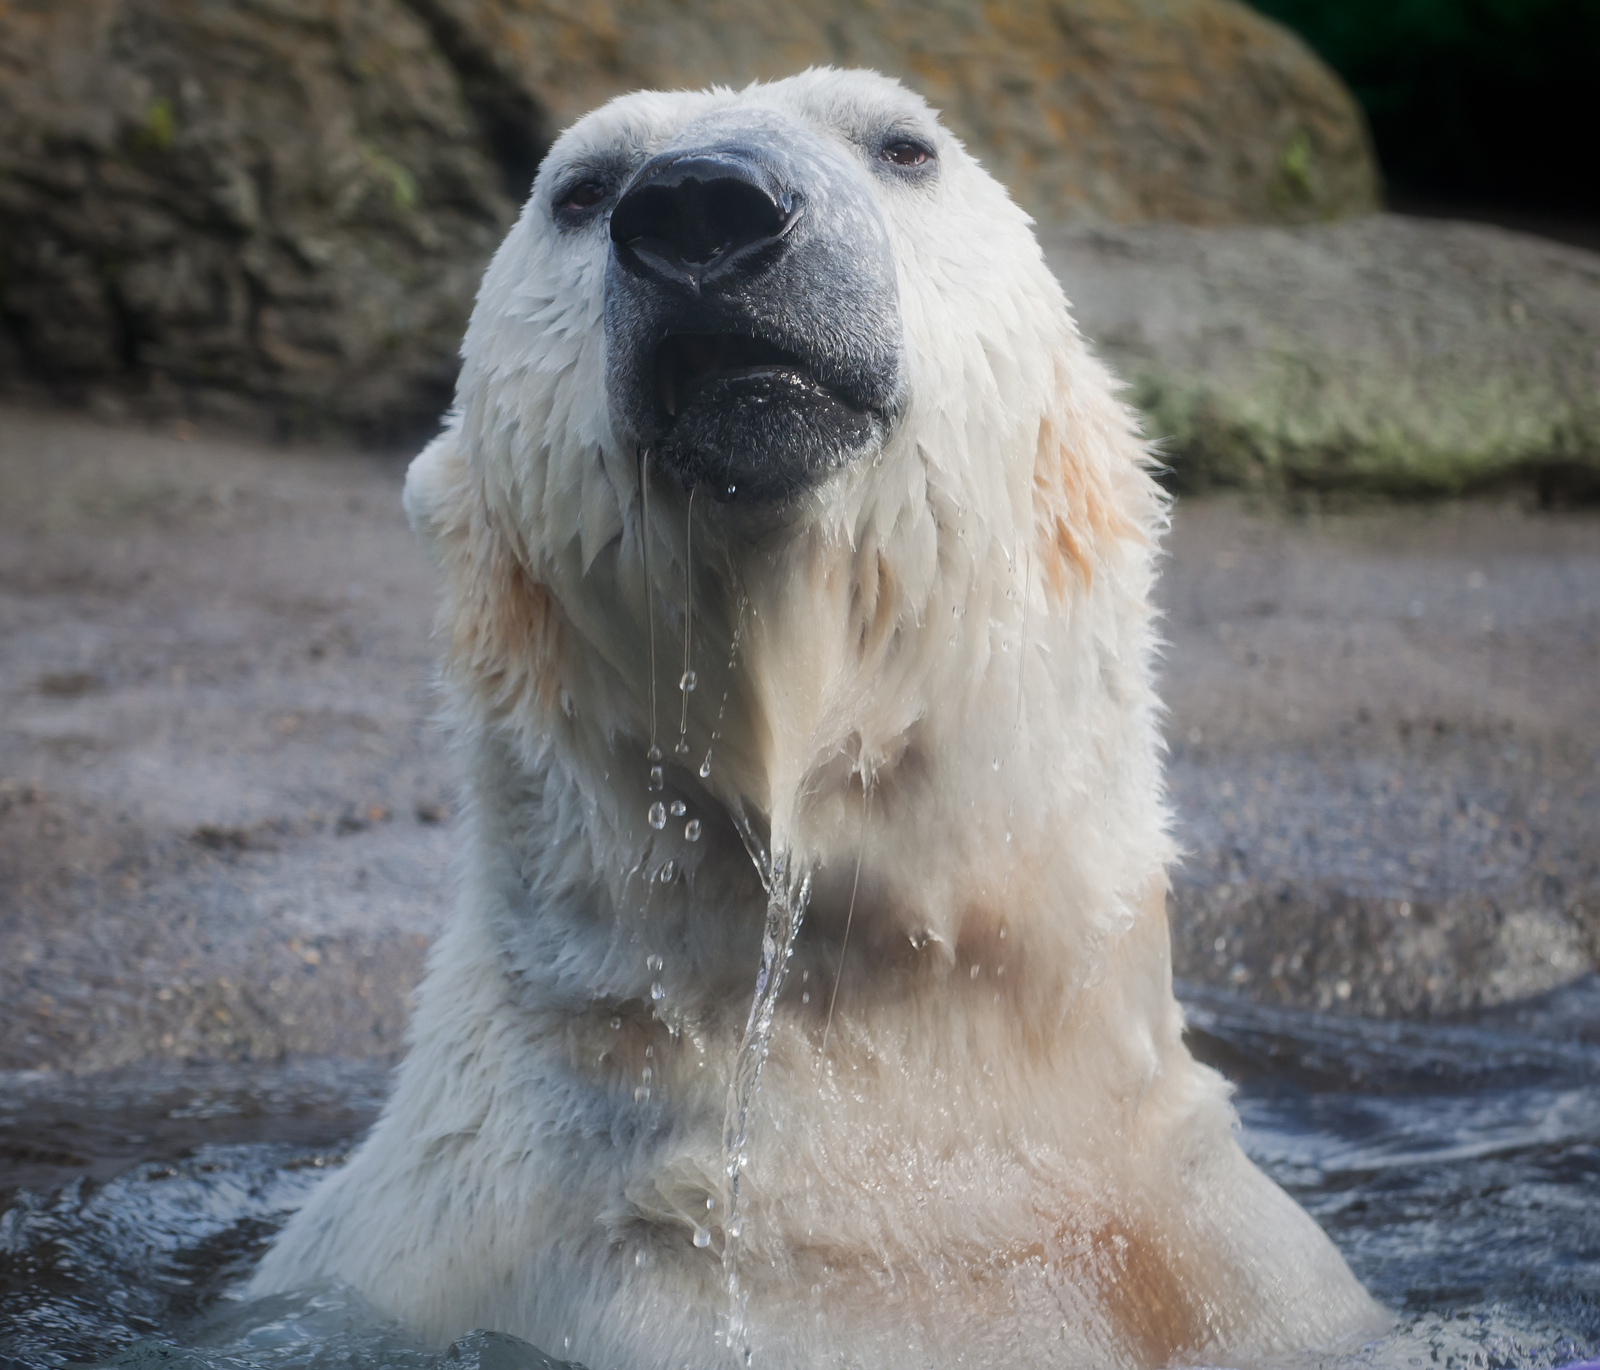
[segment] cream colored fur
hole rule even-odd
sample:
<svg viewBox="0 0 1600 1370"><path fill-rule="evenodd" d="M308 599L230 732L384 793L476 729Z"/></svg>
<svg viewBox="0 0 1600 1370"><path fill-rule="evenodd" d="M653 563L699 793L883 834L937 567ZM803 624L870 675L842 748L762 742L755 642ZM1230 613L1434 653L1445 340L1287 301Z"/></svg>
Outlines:
<svg viewBox="0 0 1600 1370"><path fill-rule="evenodd" d="M725 1363L721 1140L726 1085L753 992L765 900L727 814L739 805L816 880L751 1123L742 1274L756 1366L1129 1366L1260 1359L1361 1334L1383 1322L1326 1237L1240 1153L1225 1082L1188 1055L1171 986L1164 893L1172 849L1162 791L1150 585L1166 512L1130 416L1077 331L1024 215L913 95L872 73L814 71L743 91L629 95L587 116L557 142L541 176L620 148L637 160L707 113L760 111L850 142L896 120L934 140L941 176L929 192L880 191L898 265L910 407L880 456L839 473L757 533L702 495L693 508L694 692L688 696L689 763L676 762L686 578L687 497L658 472L643 522L636 455L613 435L604 391L604 234L556 234L540 186L488 270L465 344L457 411L409 472L405 506L445 576L448 698L467 773L457 909L433 954L395 1094L367 1141L291 1223L258 1271L257 1293L338 1278L441 1343L477 1326L506 1330L597 1370L674 1370ZM648 603L655 617L657 718L669 789L689 810L658 832L647 823L651 707Z"/></svg>

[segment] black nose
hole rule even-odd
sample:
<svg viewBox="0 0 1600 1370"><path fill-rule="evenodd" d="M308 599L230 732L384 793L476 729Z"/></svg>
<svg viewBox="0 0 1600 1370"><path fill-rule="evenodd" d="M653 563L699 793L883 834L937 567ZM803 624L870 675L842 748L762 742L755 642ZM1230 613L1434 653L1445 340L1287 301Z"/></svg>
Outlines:
<svg viewBox="0 0 1600 1370"><path fill-rule="evenodd" d="M678 156L646 165L620 199L611 216L609 231L622 264L699 293L701 285L727 276L756 274L776 259L799 212L799 195L779 190L756 160L735 150Z"/></svg>

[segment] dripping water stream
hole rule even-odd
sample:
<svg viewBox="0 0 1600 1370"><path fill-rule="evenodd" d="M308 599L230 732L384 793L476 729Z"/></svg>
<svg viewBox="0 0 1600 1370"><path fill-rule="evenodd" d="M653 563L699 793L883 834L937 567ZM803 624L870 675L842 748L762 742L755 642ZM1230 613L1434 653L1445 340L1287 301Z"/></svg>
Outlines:
<svg viewBox="0 0 1600 1370"><path fill-rule="evenodd" d="M827 1012L819 1059L819 1090L825 1075L827 1047L838 994L842 976L859 888L860 877L870 821L871 801L871 789L863 770L863 806L861 836L841 946L839 961Z"/></svg>
<svg viewBox="0 0 1600 1370"><path fill-rule="evenodd" d="M690 750L687 739L687 720L690 694L695 690L697 682L692 659L693 595L693 569L692 542L694 499L695 489L691 486L687 504L685 559L684 640L683 669L679 684L681 703L679 737L674 753L680 757L687 757Z"/></svg>
<svg viewBox="0 0 1600 1370"><path fill-rule="evenodd" d="M650 543L648 449L644 447L639 454L639 474L641 521L641 542L647 626L650 716L650 743L647 754L648 774L647 787L651 795L656 795L664 789L664 776L661 764L662 757L657 738L658 717L657 698L654 591L651 575ZM662 800L654 798L649 801L647 816L650 826L658 831L666 825L666 807Z"/></svg>
<svg viewBox="0 0 1600 1370"><path fill-rule="evenodd" d="M740 1180L746 1157L750 1113L770 1045L774 1015L810 893L810 874L795 877L786 843L775 832L770 859L757 861L768 896L755 993L728 1088L723 1131L723 1172L727 1182L724 1227L723 1267L730 1298L726 1342L746 1367L752 1361L739 1268L744 1222L740 1204ZM766 856L746 824L742 824L752 855Z"/></svg>

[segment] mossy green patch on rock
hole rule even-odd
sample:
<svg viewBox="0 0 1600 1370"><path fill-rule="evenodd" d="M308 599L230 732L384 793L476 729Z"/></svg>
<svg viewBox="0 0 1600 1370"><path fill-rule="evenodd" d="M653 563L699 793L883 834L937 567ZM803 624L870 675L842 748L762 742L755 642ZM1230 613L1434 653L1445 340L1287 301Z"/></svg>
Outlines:
<svg viewBox="0 0 1600 1370"><path fill-rule="evenodd" d="M1169 225L1052 235L1047 246L1085 332L1120 375L1184 490L1219 485L1271 490L1342 489L1408 494L1451 494L1519 479L1586 493L1600 490L1600 255L1482 226L1375 216L1339 224L1290 229L1189 229Z"/></svg>

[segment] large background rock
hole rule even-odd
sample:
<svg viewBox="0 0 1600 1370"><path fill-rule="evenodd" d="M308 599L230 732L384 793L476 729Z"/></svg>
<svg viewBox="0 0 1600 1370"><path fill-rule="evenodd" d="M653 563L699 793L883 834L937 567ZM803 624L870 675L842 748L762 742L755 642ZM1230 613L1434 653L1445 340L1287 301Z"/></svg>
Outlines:
<svg viewBox="0 0 1600 1370"><path fill-rule="evenodd" d="M1444 494L1528 478L1557 496L1600 491L1600 255L1486 226L1371 215L1328 226L1207 230L1162 225L1046 235L1047 252L1073 301L1081 327L1124 379L1185 490L1223 484L1278 491L1310 488Z"/></svg>
<svg viewBox="0 0 1600 1370"><path fill-rule="evenodd" d="M1316 219L1372 206L1376 182L1359 114L1339 82L1292 36L1232 0L1080 0L1000 6L825 0L804 7L640 0L574 6L493 0L20 0L0 7L0 385L175 413L212 414L297 432L327 421L364 431L408 432L433 421L449 397L458 342L481 270L561 126L622 90L779 76L817 62L874 65L910 80L1031 210L1055 220L1112 223L1160 216L1195 223Z"/></svg>
<svg viewBox="0 0 1600 1370"><path fill-rule="evenodd" d="M640 87L690 87L788 75L810 64L871 67L902 78L940 108L946 121L1031 212L1050 220L1124 222L1158 218L1198 224L1322 219L1374 206L1377 181L1360 116L1348 91L1291 33L1234 0L1018 0L1004 5L920 0L817 0L802 4L751 5L741 0L626 0L571 7L530 0L411 0L418 12L431 14L442 44L492 69L541 104L552 128L565 125L613 94Z"/></svg>
<svg viewBox="0 0 1600 1370"><path fill-rule="evenodd" d="M0 318L0 371L74 393L113 385L153 405L297 427L330 415L359 428L385 428L439 412L453 385L455 350L481 267L515 210L459 78L422 23L398 0L259 0L247 5L184 0L54 0L0 11Z"/></svg>

